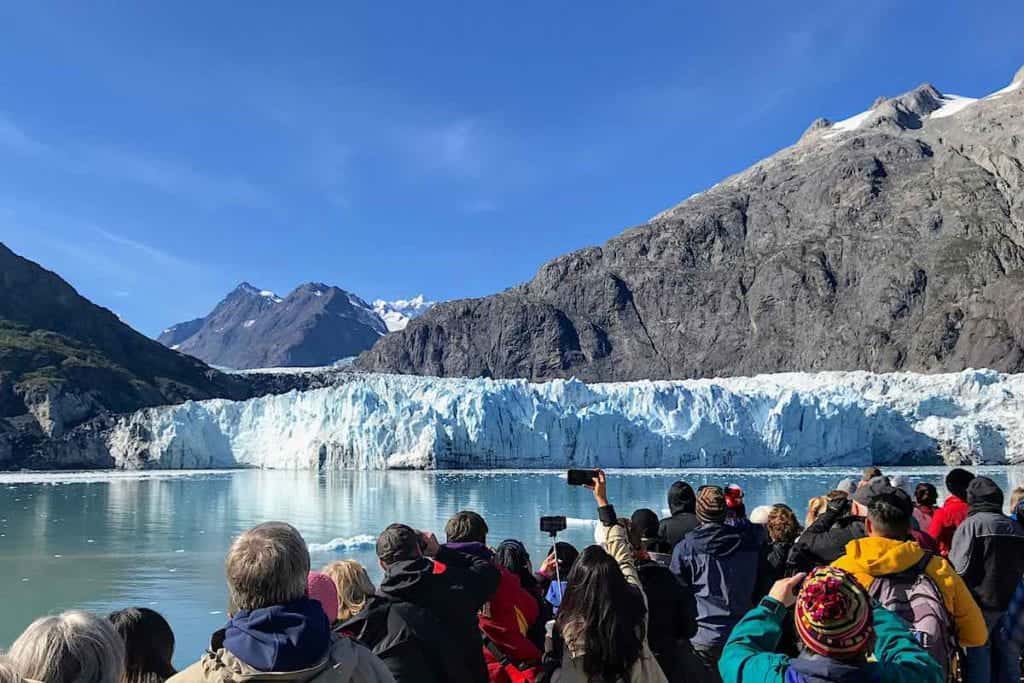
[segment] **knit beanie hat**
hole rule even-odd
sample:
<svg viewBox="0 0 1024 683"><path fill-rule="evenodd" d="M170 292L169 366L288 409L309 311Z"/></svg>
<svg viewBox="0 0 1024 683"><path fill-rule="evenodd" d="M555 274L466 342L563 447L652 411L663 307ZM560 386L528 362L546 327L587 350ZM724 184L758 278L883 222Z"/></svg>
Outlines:
<svg viewBox="0 0 1024 683"><path fill-rule="evenodd" d="M726 516L726 500L724 492L720 487L714 486L704 486L697 492L696 511L696 515L701 523L724 523Z"/></svg>
<svg viewBox="0 0 1024 683"><path fill-rule="evenodd" d="M307 593L309 598L320 603L331 625L338 619L339 606L339 599L337 587L333 580L325 574L315 571L310 571L308 577L308 584Z"/></svg>
<svg viewBox="0 0 1024 683"><path fill-rule="evenodd" d="M735 509L743 506L744 493L741 487L735 484L730 484L725 488L724 492L726 507L730 509Z"/></svg>
<svg viewBox="0 0 1024 683"><path fill-rule="evenodd" d="M961 468L955 468L948 473L945 482L948 491L962 500L966 500L968 487L975 477L975 475L969 471Z"/></svg>
<svg viewBox="0 0 1024 683"><path fill-rule="evenodd" d="M852 659L864 653L874 643L874 630L871 600L853 576L842 570L832 567L819 567L809 574L802 587L795 606L795 619L797 631L806 647L818 655L835 659Z"/></svg>

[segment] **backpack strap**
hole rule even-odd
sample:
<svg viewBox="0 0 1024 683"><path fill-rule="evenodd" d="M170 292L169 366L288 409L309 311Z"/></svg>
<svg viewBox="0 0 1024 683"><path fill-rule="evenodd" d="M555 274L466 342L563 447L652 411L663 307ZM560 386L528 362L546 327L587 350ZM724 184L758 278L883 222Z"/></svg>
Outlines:
<svg viewBox="0 0 1024 683"><path fill-rule="evenodd" d="M523 662L518 662L511 659L486 633L481 630L482 641L484 646L490 653L503 667L510 665L521 671L529 670L532 666Z"/></svg>

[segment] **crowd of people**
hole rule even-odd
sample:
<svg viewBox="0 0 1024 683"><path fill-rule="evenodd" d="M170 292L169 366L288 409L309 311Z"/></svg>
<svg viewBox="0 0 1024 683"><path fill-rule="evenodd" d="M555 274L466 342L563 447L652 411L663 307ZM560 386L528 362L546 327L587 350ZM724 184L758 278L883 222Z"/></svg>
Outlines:
<svg viewBox="0 0 1024 683"><path fill-rule="evenodd" d="M876 468L867 468L860 480L842 480L833 491L809 501L804 525L785 503L748 510L739 486L692 486L676 481L668 491L669 518L643 508L621 519L608 498L605 473L598 471L591 484L599 522L594 545L579 550L562 541L551 546L536 572L525 544L511 538L490 546L488 522L474 511L460 511L445 524L445 541L404 524L390 524L377 538L376 553L384 579L375 587L361 564L343 559L313 572L305 540L291 525L271 521L242 533L225 557L230 616L198 661L179 673L173 668L174 632L160 613L144 608L125 609L104 617L76 610L34 621L0 659L0 683L327 683L413 681L420 683L652 683L694 681L809 683L987 681L1020 683L1024 620L1024 520L1024 489L1014 490L1007 515L1003 492L991 479L957 468L948 473L943 504L934 485L886 477Z"/></svg>

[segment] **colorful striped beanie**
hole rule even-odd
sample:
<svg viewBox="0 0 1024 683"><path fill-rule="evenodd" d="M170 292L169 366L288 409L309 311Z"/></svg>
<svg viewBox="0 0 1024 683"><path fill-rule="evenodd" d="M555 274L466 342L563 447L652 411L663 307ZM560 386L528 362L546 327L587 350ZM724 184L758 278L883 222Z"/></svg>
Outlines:
<svg viewBox="0 0 1024 683"><path fill-rule="evenodd" d="M795 619L797 631L807 648L819 655L835 659L851 659L863 654L874 642L874 630L871 599L853 576L842 570L832 567L819 567L809 574L801 589L796 602Z"/></svg>
<svg viewBox="0 0 1024 683"><path fill-rule="evenodd" d="M720 487L714 486L702 486L697 493L696 508L696 515L701 523L724 523L726 516L726 501L724 493Z"/></svg>

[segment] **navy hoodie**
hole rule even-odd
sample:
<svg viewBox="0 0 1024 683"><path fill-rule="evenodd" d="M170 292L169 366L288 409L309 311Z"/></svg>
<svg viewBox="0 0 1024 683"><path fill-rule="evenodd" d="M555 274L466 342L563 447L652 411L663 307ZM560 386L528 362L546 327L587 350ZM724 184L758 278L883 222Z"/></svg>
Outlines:
<svg viewBox="0 0 1024 683"><path fill-rule="evenodd" d="M844 663L839 661L818 656L801 656L790 661L785 677L786 683L878 683L881 679L876 664L862 663L857 665Z"/></svg>
<svg viewBox="0 0 1024 683"><path fill-rule="evenodd" d="M290 672L311 668L327 659L331 645L331 629L323 609L319 603L308 598L302 598L293 602L255 610L241 610L231 617L223 633L223 647L240 660L259 671L266 672Z"/></svg>

